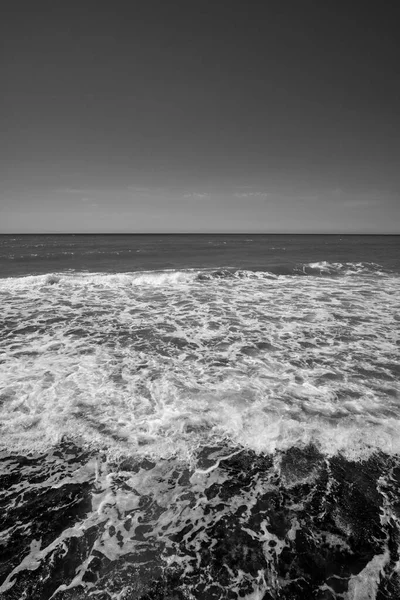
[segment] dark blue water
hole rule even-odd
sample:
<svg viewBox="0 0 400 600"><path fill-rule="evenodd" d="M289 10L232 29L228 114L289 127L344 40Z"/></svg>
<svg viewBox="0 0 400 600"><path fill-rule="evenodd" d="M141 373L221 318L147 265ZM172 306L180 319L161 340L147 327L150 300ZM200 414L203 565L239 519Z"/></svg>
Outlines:
<svg viewBox="0 0 400 600"><path fill-rule="evenodd" d="M290 274L298 265L325 261L329 263L372 263L380 265L386 270L400 271L400 236L289 235L19 235L1 235L0 240L0 277L20 276L72 270L95 272L121 272L194 268L201 269L229 267L236 269L256 270Z"/></svg>

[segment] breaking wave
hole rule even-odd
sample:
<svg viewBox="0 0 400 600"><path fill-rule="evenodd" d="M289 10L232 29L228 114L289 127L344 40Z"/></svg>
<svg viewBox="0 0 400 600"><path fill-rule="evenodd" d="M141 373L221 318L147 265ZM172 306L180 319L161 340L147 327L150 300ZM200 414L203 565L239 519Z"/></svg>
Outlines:
<svg viewBox="0 0 400 600"><path fill-rule="evenodd" d="M269 271L236 269L232 267L226 267L219 269L191 269L179 270L169 269L154 271L136 271L123 273L85 272L74 271L49 273L41 275L30 275L23 277L11 277L0 280L3 287L18 288L31 285L36 287L61 283L79 284L86 285L90 284L99 285L125 284L135 286L164 286L202 281L221 280L251 280L274 279L281 276L316 276L323 277L346 276L346 277L372 275L377 276L394 275L393 272L375 263L332 263L325 261L300 264L295 266L281 265L269 267Z"/></svg>

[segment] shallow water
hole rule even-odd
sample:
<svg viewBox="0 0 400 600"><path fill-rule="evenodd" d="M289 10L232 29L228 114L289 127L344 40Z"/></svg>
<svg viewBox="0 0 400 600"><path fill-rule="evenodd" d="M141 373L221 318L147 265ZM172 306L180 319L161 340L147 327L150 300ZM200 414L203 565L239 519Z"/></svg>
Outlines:
<svg viewBox="0 0 400 600"><path fill-rule="evenodd" d="M336 256L328 235L329 260L322 255L323 245L310 247L305 239L292 242L302 256L312 256L312 262L289 261L261 271L248 251L249 270L231 261L243 239L238 239L229 262L198 270L192 263L179 269L113 272L99 258L96 271L68 270L1 278L0 381L1 466L0 593L2 598L109 599L186 598L217 599L324 598L363 599L400 597L399 567L400 403L399 365L400 283L393 237L375 253L382 262L359 260L348 260L354 238Z"/></svg>

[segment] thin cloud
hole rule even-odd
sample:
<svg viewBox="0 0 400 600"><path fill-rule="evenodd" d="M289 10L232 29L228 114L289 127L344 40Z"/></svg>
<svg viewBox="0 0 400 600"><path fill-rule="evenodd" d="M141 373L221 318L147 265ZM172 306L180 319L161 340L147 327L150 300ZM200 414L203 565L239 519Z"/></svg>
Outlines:
<svg viewBox="0 0 400 600"><path fill-rule="evenodd" d="M99 206L97 202L93 201L93 199L87 197L83 197L82 196L81 201L86 207L98 208Z"/></svg>
<svg viewBox="0 0 400 600"><path fill-rule="evenodd" d="M198 199L207 198L209 197L209 193L203 192L188 192L190 193L186 193L182 196L185 198L194 198Z"/></svg>
<svg viewBox="0 0 400 600"><path fill-rule="evenodd" d="M267 197L269 194L267 192L255 191L251 191L247 192L238 192L234 193L234 196L238 198L258 197Z"/></svg>

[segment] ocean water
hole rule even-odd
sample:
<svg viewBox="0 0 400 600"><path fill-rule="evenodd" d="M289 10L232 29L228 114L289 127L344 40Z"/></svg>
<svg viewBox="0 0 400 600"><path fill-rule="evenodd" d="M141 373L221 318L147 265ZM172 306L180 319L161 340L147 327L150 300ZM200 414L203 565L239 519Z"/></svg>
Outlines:
<svg viewBox="0 0 400 600"><path fill-rule="evenodd" d="M400 591L400 236L183 235L63 236L0 236L0 599L145 600L291 599L398 600Z"/></svg>

